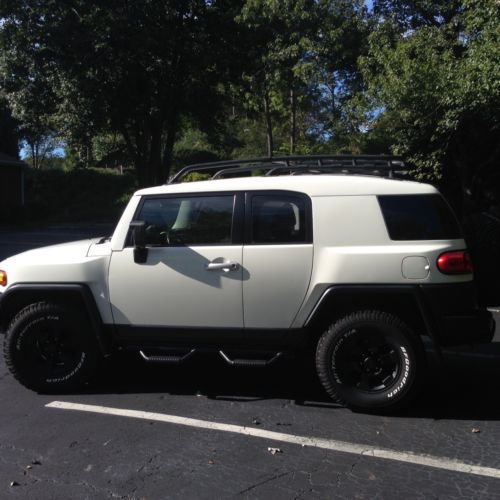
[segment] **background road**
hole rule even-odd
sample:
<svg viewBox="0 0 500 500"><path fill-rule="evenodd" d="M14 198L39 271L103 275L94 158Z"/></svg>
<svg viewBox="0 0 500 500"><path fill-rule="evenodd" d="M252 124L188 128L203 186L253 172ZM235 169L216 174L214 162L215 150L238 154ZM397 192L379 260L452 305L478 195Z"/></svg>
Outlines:
<svg viewBox="0 0 500 500"><path fill-rule="evenodd" d="M199 358L179 367L157 367L143 364L135 355L123 354L110 361L84 393L53 396L39 395L23 388L10 376L0 356L0 498L60 499L75 498L348 498L499 498L500 478L447 470L401 461L406 457L433 455L445 465L451 460L489 468L500 475L500 369L499 342L481 347L468 347L445 353L445 368L438 367L431 355L428 376L420 399L402 415L388 416L358 414L336 406L326 398L313 373L290 361L260 371L230 368L216 358ZM402 459L392 460L276 441L247 435L143 419L49 408L44 406L55 401L158 413L287 434L362 445L364 450L391 449ZM52 227L26 232L0 230L0 258L35 246L110 233L111 227L82 226L75 228ZM281 449L273 456L268 447Z"/></svg>

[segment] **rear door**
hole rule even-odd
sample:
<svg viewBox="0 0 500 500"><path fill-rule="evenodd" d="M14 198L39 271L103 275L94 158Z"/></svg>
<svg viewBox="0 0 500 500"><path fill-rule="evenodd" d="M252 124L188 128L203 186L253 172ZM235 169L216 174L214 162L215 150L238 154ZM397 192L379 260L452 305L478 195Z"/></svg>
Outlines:
<svg viewBox="0 0 500 500"><path fill-rule="evenodd" d="M308 289L312 271L313 254L311 202L307 196L300 193L284 191L261 191L246 193L245 210L245 244L243 248L243 277L244 324L246 329L257 328L262 329L289 328L301 305Z"/></svg>

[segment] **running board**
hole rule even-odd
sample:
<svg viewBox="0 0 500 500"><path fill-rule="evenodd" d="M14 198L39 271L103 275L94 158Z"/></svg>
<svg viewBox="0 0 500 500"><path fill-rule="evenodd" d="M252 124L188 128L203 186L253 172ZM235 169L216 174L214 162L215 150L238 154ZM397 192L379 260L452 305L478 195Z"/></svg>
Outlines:
<svg viewBox="0 0 500 500"><path fill-rule="evenodd" d="M282 357L283 353L279 352L275 353L271 358L265 359L260 358L256 359L242 358L237 358L231 359L224 351L220 350L219 353L224 360L231 366L244 367L264 367L268 366L272 364Z"/></svg>
<svg viewBox="0 0 500 500"><path fill-rule="evenodd" d="M193 355L196 351L196 349L192 349L187 351L183 350L178 354L156 354L148 355L142 350L139 351L140 356L148 363L161 363L178 364L183 362ZM172 352L172 349L167 350ZM155 350L158 351L158 349Z"/></svg>

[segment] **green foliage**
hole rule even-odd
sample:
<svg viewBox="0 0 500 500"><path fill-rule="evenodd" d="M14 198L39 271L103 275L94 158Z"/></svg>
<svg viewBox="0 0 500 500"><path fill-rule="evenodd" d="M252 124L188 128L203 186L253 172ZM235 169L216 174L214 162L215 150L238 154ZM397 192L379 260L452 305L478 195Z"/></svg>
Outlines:
<svg viewBox="0 0 500 500"><path fill-rule="evenodd" d="M139 185L163 183L170 173L190 163L275 154L356 153L396 153L404 156L412 163L415 177L467 192L481 190L498 168L500 154L500 3L496 0L374 0L370 13L362 0L187 0L146 0L142 2L3 0L0 4L0 149L12 151L20 139L29 146L33 167L69 171L99 167L121 171L134 167ZM62 160L53 157L50 144L63 139L67 156Z"/></svg>
<svg viewBox="0 0 500 500"><path fill-rule="evenodd" d="M104 168L115 169L121 172L125 169L132 169L134 166L133 161L129 154L126 144L123 138L120 134L104 133L93 137L92 140L92 149L93 159L97 168Z"/></svg>
<svg viewBox="0 0 500 500"><path fill-rule="evenodd" d="M360 82L355 61L364 50L367 32L363 2L333 1L318 2L310 0L277 2L270 0L247 0L237 21L245 28L250 39L248 64L243 70L241 83L232 89L238 100L237 112L240 117L240 125L235 127L242 145L235 151L242 152L258 151L260 155L278 153L297 153L316 147L321 148L328 136L344 134L359 128L359 123L354 123L353 114L348 110L350 101Z"/></svg>
<svg viewBox="0 0 500 500"><path fill-rule="evenodd" d="M403 155L415 165L415 176L419 179L439 181L448 186L453 183L468 191L473 188L478 178L485 175L500 158L499 138L500 118L500 71L498 62L500 58L500 4L493 0L470 0L465 2L377 2L379 8L383 4L385 13L391 12L392 16L380 21L370 36L370 53L360 61L365 78L368 83L371 105L383 111L374 121L373 127L378 130L377 121L383 119L386 136L391 138L391 151Z"/></svg>
<svg viewBox="0 0 500 500"><path fill-rule="evenodd" d="M205 174L198 172L189 172L183 179L183 181L188 182L193 182L207 180L211 178L210 174Z"/></svg>
<svg viewBox="0 0 500 500"><path fill-rule="evenodd" d="M43 166L43 170L65 170L66 158L61 156L49 155L44 160ZM31 167L36 169L34 160L31 156L23 157L23 161Z"/></svg>
<svg viewBox="0 0 500 500"><path fill-rule="evenodd" d="M54 130L54 122L79 162L85 167L93 163L92 142L95 136L104 133L121 134L136 168L140 184L162 183L168 175L174 143L177 137L182 116L192 116L206 122L205 110L217 101L217 86L225 70L222 66L227 51L234 46L223 33L231 39L233 31L224 29L226 24L234 18L238 2L191 0L185 2L156 0L133 3L78 0L55 3L51 0L26 0L22 2L6 1L0 5L0 42L3 52L3 74L8 76L8 90L15 115L38 130Z"/></svg>

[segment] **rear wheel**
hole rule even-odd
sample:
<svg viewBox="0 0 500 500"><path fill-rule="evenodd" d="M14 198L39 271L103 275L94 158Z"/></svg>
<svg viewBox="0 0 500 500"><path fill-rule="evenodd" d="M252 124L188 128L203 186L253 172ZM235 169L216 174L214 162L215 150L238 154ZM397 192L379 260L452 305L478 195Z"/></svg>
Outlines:
<svg viewBox="0 0 500 500"><path fill-rule="evenodd" d="M86 329L87 322L85 316L79 311L68 306L43 302L30 305L21 310L11 322L5 336L4 347L4 356L8 367L16 379L28 388L44 393L56 393L78 389L88 380L97 367L98 353L96 342Z"/></svg>
<svg viewBox="0 0 500 500"><path fill-rule="evenodd" d="M316 366L318 375L322 384L329 395L336 400L354 409L369 410L396 408L409 401L416 391L418 382L425 363L425 355L421 341L400 319L389 313L368 310L352 313L336 322L323 334L318 343L316 354Z"/></svg>

